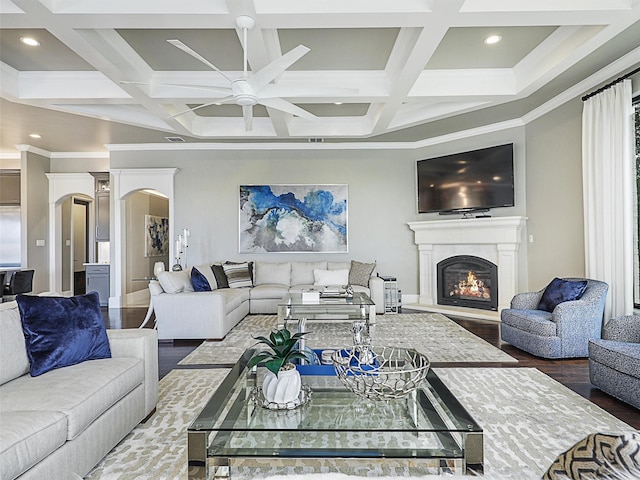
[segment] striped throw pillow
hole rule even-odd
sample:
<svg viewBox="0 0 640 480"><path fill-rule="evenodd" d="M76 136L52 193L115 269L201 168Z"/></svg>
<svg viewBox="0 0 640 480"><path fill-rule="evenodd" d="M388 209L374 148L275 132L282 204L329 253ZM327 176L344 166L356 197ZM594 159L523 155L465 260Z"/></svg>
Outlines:
<svg viewBox="0 0 640 480"><path fill-rule="evenodd" d="M223 265L223 268L227 278L228 282L230 288L251 287L253 285L248 263L231 264L227 263Z"/></svg>

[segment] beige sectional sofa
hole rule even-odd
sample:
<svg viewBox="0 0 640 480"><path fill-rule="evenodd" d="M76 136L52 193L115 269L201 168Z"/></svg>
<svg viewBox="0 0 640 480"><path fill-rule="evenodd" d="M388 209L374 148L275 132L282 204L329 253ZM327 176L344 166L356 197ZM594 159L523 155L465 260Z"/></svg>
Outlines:
<svg viewBox="0 0 640 480"><path fill-rule="evenodd" d="M158 396L158 370L157 333L149 329L106 330L112 358L85 361L79 364L55 369L32 378L17 302L0 303L0 479L28 479L66 480L85 475L142 420L155 409Z"/></svg>
<svg viewBox="0 0 640 480"><path fill-rule="evenodd" d="M159 281L150 283L151 299L155 313L159 339L221 339L248 314L276 314L278 304L287 293L328 286L321 278L338 278L346 270L352 279L354 266L370 265L375 269L375 264L364 264L357 262L331 262L327 261L305 262L252 262L250 283L238 288L221 285L220 277L212 273L210 265L195 266L207 277L213 291L195 292L191 280L191 269L180 272L165 272L159 276ZM367 292L375 304L376 314L384 314L384 282L372 270L364 285L351 283L355 291ZM213 266L224 266L223 262L215 262Z"/></svg>

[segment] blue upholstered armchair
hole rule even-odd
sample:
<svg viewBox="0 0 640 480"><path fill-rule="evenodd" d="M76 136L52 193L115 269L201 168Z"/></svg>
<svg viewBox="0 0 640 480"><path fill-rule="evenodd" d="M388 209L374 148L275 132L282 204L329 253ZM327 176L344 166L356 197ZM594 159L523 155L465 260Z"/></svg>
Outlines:
<svg viewBox="0 0 640 480"><path fill-rule="evenodd" d="M569 278L564 280L576 281L587 280L586 289L579 299L560 303L550 312L537 309L545 290L518 294L511 300L511 308L502 310L501 315L501 338L512 345L539 357L550 358L571 358L588 356L588 343L590 338L600 338L602 325L604 308L608 287L606 283L597 280Z"/></svg>
<svg viewBox="0 0 640 480"><path fill-rule="evenodd" d="M640 409L640 315L630 315L613 318L604 325L602 332L602 339L593 339L589 341L589 370L591 383L603 391L615 397Z"/></svg>

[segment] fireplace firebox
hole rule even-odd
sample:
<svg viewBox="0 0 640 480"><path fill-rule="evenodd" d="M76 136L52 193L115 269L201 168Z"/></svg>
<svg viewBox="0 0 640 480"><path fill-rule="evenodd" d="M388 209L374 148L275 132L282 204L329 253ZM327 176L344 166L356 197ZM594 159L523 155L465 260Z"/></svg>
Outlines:
<svg viewBox="0 0 640 480"><path fill-rule="evenodd" d="M450 257L441 261L437 265L437 280L438 304L474 308L497 311L498 303L498 288L497 265L485 259L474 256L463 255Z"/></svg>

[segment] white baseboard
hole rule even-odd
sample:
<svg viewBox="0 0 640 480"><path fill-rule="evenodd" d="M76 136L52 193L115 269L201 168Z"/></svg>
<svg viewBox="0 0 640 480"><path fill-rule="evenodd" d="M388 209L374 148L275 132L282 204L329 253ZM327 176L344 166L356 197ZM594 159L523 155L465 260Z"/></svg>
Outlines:
<svg viewBox="0 0 640 480"><path fill-rule="evenodd" d="M150 300L150 291L146 288L133 292L129 293L125 296L124 301L124 306L129 307L148 307Z"/></svg>

